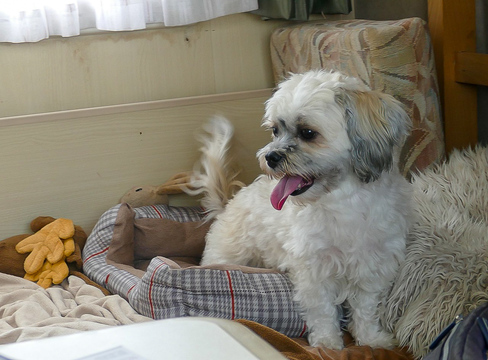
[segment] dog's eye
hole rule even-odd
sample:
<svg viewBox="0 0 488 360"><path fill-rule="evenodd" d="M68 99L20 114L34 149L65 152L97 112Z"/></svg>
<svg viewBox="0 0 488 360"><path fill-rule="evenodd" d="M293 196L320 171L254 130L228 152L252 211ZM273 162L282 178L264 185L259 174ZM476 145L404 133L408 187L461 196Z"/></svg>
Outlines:
<svg viewBox="0 0 488 360"><path fill-rule="evenodd" d="M299 129L299 134L302 139L307 140L311 140L315 138L317 134L314 130L308 129L301 129L300 131Z"/></svg>
<svg viewBox="0 0 488 360"><path fill-rule="evenodd" d="M277 136L278 134L278 128L276 127L271 127L272 132L274 136Z"/></svg>

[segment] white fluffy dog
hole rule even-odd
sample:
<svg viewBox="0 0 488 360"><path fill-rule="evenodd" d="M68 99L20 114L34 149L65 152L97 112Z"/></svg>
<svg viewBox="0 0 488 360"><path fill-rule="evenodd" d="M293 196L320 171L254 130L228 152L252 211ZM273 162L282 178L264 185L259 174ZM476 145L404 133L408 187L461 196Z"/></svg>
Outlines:
<svg viewBox="0 0 488 360"><path fill-rule="evenodd" d="M262 170L268 175L261 175L249 186L242 189L229 201L228 195L233 179L228 169L227 153L233 129L226 119L216 119L207 126L208 135L204 142L201 164L203 170L197 171L193 185L206 194L202 203L207 209L209 218L216 217L207 236L202 264L235 264L273 268L287 273L292 282L309 331L309 342L313 345L341 349L343 344L340 322L342 305L348 310L349 323L348 328L358 344L376 347L389 347L393 345L393 336L382 328L379 319L378 308L391 285L400 263L404 259L405 241L411 219L411 187L398 171L398 150L410 128L410 120L398 102L391 96L371 90L356 79L334 72L313 71L292 76L278 86L277 90L267 102L263 126L272 131L272 141L257 153Z"/></svg>

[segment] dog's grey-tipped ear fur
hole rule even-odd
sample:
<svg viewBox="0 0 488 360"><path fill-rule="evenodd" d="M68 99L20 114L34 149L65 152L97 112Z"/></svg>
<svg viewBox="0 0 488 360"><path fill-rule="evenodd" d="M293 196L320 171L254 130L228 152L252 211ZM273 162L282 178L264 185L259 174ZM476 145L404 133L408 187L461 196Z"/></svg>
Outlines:
<svg viewBox="0 0 488 360"><path fill-rule="evenodd" d="M337 101L344 106L348 136L352 144L351 156L353 169L361 181L366 183L377 180L383 171L389 171L393 165L394 147L402 144L410 131L411 121L399 102L390 95L375 91L365 91L365 92L342 90L337 95Z"/></svg>

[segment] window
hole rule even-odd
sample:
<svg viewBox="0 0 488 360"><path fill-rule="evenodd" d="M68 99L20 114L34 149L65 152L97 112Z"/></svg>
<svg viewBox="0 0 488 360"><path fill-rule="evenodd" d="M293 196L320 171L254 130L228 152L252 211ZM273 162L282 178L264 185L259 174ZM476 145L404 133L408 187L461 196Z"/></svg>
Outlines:
<svg viewBox="0 0 488 360"><path fill-rule="evenodd" d="M0 42L10 42L14 43L29 42L36 42L51 36L58 36L67 37L79 35L81 30L92 28L111 31L124 31L145 29L148 24L161 24L167 26L181 26L230 14L254 10L258 8L257 0L14 0L0 0Z"/></svg>

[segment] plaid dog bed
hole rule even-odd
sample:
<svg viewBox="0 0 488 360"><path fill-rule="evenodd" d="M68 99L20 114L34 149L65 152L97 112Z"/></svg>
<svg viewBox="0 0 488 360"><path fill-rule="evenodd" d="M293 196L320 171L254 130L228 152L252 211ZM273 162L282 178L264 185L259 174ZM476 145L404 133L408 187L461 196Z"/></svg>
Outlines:
<svg viewBox="0 0 488 360"><path fill-rule="evenodd" d="M197 316L252 320L274 329L290 337L300 337L306 333L306 326L294 301L291 283L284 274L264 269L227 265L203 267L197 266L182 267L177 260L199 259L203 250L206 228L202 225L200 209L188 207L173 207L162 205L132 208L126 204L120 204L108 210L102 215L89 237L83 251L84 271L87 276L110 291L123 297L141 314L157 319L187 316Z"/></svg>

